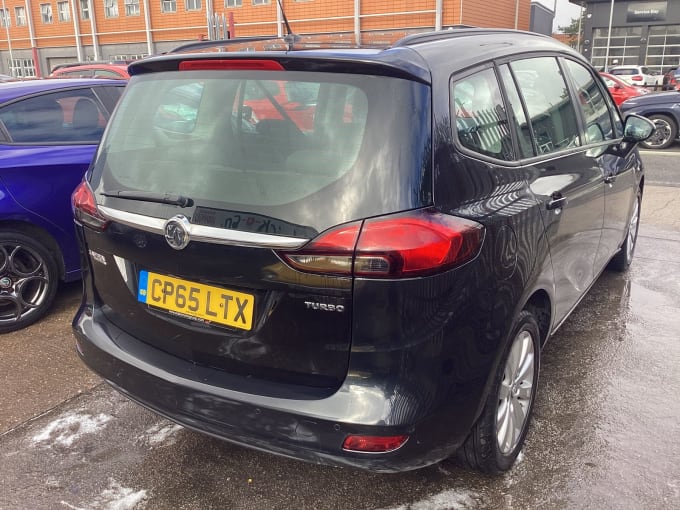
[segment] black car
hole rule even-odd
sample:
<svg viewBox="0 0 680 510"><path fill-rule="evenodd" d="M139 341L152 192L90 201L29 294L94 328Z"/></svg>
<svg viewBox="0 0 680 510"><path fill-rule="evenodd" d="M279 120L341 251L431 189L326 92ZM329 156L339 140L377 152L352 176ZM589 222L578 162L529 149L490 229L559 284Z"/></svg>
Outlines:
<svg viewBox="0 0 680 510"><path fill-rule="evenodd" d="M72 198L87 269L83 302L74 320L77 349L85 363L126 396L184 426L240 444L308 461L355 466L383 472L416 469L457 454L468 466L493 473L509 469L523 445L536 392L541 349L609 263L624 271L632 261L644 184L643 165L634 146L652 132L651 122L631 115L625 124L596 71L577 53L547 36L506 30L459 28L449 31L409 36L385 49L312 48L302 37L266 42L274 51L248 52L226 42L221 51L170 54L130 64L132 78L88 174ZM304 116L294 98L273 95L282 82L285 90L304 90Z"/></svg>
<svg viewBox="0 0 680 510"><path fill-rule="evenodd" d="M621 112L625 115L635 114L646 117L654 123L655 127L654 133L646 140L640 143L646 149L665 149L678 140L680 121L680 92L665 92L632 98L623 102L620 106Z"/></svg>

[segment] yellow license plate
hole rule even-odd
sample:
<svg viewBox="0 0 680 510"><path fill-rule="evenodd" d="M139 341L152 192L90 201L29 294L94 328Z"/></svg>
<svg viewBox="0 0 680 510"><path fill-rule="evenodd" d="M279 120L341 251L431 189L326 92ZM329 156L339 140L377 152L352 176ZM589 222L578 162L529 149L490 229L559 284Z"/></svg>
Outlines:
<svg viewBox="0 0 680 510"><path fill-rule="evenodd" d="M159 308L181 315L230 326L246 330L251 330L254 305L254 295L247 294L167 276L147 271L141 271L139 280L138 301Z"/></svg>

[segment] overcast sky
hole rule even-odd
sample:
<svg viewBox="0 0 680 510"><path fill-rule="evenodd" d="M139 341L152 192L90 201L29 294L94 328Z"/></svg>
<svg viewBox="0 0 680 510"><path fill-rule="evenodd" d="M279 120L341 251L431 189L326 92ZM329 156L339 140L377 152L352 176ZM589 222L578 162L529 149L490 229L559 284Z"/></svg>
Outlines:
<svg viewBox="0 0 680 510"><path fill-rule="evenodd" d="M555 21L553 25L553 30L557 30L558 26L568 26L573 18L577 18L579 14L580 10L579 6L571 3L567 0L556 0L556 12ZM536 0L540 3L552 10L555 6L555 0Z"/></svg>

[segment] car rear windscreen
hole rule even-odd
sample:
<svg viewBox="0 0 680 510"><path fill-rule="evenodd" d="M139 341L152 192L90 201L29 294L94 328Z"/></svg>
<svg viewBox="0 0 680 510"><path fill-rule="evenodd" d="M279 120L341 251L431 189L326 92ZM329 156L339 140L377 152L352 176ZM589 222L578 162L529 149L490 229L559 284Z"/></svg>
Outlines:
<svg viewBox="0 0 680 510"><path fill-rule="evenodd" d="M264 231L271 234L311 236L332 226L352 220L429 205L431 201L431 110L430 86L392 77L353 74L275 71L183 71L136 76L132 80L112 120L93 167L91 182L100 203L103 195L128 190L187 196L195 205L192 221L217 227ZM123 204L127 210L143 213L153 206L137 201ZM254 226L241 224L240 217L265 218Z"/></svg>

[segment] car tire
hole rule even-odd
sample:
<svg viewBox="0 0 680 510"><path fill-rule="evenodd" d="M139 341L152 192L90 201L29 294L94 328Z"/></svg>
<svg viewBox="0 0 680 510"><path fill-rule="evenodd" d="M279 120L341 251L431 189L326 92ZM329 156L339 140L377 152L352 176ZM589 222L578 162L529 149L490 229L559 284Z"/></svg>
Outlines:
<svg viewBox="0 0 680 510"><path fill-rule="evenodd" d="M57 265L51 253L33 237L21 232L13 231L0 232L0 333L15 331L36 322L46 313L54 301L59 281L59 274Z"/></svg>
<svg viewBox="0 0 680 510"><path fill-rule="evenodd" d="M616 271L624 272L628 269L632 262L638 234L641 206L641 193L638 191L632 212L631 213L625 238L618 253L612 259L609 266Z"/></svg>
<svg viewBox="0 0 680 510"><path fill-rule="evenodd" d="M659 114L655 114L648 117L655 125L656 129L649 138L641 143L641 146L647 149L664 149L670 146L675 140L678 134L678 127L673 119L665 115Z"/></svg>
<svg viewBox="0 0 680 510"><path fill-rule="evenodd" d="M499 474L511 468L523 446L529 425L534 403L538 381L540 354L540 335L537 320L531 312L524 310L518 316L495 375L493 384L481 415L464 443L457 452L457 457L466 467L490 474Z"/></svg>

